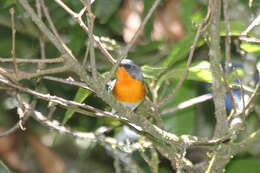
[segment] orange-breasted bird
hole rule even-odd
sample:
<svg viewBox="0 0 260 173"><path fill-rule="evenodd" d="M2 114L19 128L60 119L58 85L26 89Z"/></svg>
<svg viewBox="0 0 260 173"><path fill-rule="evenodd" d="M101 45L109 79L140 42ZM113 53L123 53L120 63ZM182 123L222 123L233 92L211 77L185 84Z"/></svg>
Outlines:
<svg viewBox="0 0 260 173"><path fill-rule="evenodd" d="M137 65L132 61L128 59L123 59L118 68L116 71L116 78L113 89L112 89L114 97L121 103L125 106L133 110L143 101L146 94L145 84L144 83L142 72L139 66Z"/></svg>
<svg viewBox="0 0 260 173"><path fill-rule="evenodd" d="M139 66L135 64L132 60L127 59L123 59L120 64L117 70L116 71L116 79L108 84L109 90L112 90L113 94L117 101L118 101L125 106L131 109L132 111L143 101L146 94L146 90L143 78L143 75L141 70ZM116 135L117 140L122 141L124 141L135 140L139 138L139 135L132 130L127 126L123 126L121 132ZM136 129L141 128L131 123L129 125L134 127ZM115 110L114 112L112 108L112 112L115 113Z"/></svg>

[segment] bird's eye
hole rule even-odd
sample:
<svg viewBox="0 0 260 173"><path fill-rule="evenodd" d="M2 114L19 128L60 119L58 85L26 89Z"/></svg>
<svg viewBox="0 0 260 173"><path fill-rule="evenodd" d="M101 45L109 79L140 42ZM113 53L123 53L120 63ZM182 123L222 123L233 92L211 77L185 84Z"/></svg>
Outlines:
<svg viewBox="0 0 260 173"><path fill-rule="evenodd" d="M126 69L131 69L131 65L127 64L125 64L124 67Z"/></svg>

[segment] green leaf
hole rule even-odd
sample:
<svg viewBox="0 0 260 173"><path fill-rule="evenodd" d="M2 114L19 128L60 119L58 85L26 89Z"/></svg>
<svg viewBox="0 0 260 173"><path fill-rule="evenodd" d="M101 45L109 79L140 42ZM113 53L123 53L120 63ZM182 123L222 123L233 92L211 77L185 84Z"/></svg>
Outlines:
<svg viewBox="0 0 260 173"><path fill-rule="evenodd" d="M192 27L190 26L192 26L191 19L195 12L196 6L197 6L196 1L186 0L182 0L178 3L180 3L179 8L180 10L179 11L181 23L184 25L185 29L185 31L191 31ZM201 13L201 10L198 11Z"/></svg>
<svg viewBox="0 0 260 173"><path fill-rule="evenodd" d="M92 91L81 88L79 88L73 100L80 103L84 102L88 96L92 93ZM75 111L71 110L67 110L65 114L65 116L62 122L62 125L65 125L67 122L73 115Z"/></svg>
<svg viewBox="0 0 260 173"><path fill-rule="evenodd" d="M201 61L201 62L193 64L191 66L189 69L189 73L187 77L188 80L192 80L206 82L211 82L212 80L212 75L210 69L210 63L207 61ZM160 85L160 87L165 80L174 79L179 79L181 76L185 71L184 66L182 65L180 66L177 67L179 68L175 68L169 71L163 75L162 76L158 81L158 85Z"/></svg>
<svg viewBox="0 0 260 173"><path fill-rule="evenodd" d="M210 63L206 61L203 61L199 63L190 67L189 70L189 74L188 79L193 80L207 82L211 82L212 80L212 74L210 70Z"/></svg>
<svg viewBox="0 0 260 173"><path fill-rule="evenodd" d="M240 48L246 51L246 52L253 53L259 55L260 55L260 45L259 44L247 43L242 43L241 45L240 43Z"/></svg>
<svg viewBox="0 0 260 173"><path fill-rule="evenodd" d="M226 172L227 173L259 173L260 167L260 160L254 159L244 159L242 160L235 160L231 162L230 163L227 167Z"/></svg>
<svg viewBox="0 0 260 173"><path fill-rule="evenodd" d="M92 91L81 88L80 87L77 91L77 92L73 100L79 103L81 103L85 101L88 96L92 93ZM71 110L67 110L65 114L65 116L62 121L61 125L65 125L68 121L73 115L76 112L73 109ZM58 136L57 132L53 140L53 144L55 144Z"/></svg>
<svg viewBox="0 0 260 173"><path fill-rule="evenodd" d="M79 53L80 49L85 46L82 45L85 45L86 36L85 32L83 32L79 25L76 25L70 28L75 32L71 32L69 36L70 37L69 46L73 52Z"/></svg>
<svg viewBox="0 0 260 173"><path fill-rule="evenodd" d="M115 15L111 17L108 23L110 29L116 34L120 35L120 36L122 35L122 31L123 25L121 20L119 16L117 15Z"/></svg>
<svg viewBox="0 0 260 173"><path fill-rule="evenodd" d="M166 67L154 67L146 65L145 65L141 67L143 74L144 78L152 79L156 79L161 73L167 69Z"/></svg>
<svg viewBox="0 0 260 173"><path fill-rule="evenodd" d="M200 61L202 62L192 64L190 68L188 70L189 74L188 72L187 80L192 80L196 81L203 82L211 83L213 78L212 75L210 68L210 63L207 61ZM181 77L185 71L184 67L185 66L181 65L177 68L174 68L174 69L164 74L158 81L158 85L160 85L160 87L165 80L173 79L177 79ZM234 83L234 80L244 75L244 74L241 68L237 68L236 70L230 73L228 73L227 80L230 83Z"/></svg>
<svg viewBox="0 0 260 173"><path fill-rule="evenodd" d="M236 36L237 36L241 35L241 31L242 33L246 27L245 24L241 23L243 22L237 21L230 21L230 29L231 35ZM225 30L225 23L223 22L221 22L221 26L220 33L221 36L225 36L226 35Z"/></svg>
<svg viewBox="0 0 260 173"><path fill-rule="evenodd" d="M174 43L173 47L170 52L168 56L165 59L162 64L164 66L170 66L180 60L186 57L188 54L190 50L190 46L191 46L194 39L194 32L192 32L189 34L184 38L180 41L176 43ZM204 40L200 39L197 44L197 47L202 46L200 45L204 44Z"/></svg>
<svg viewBox="0 0 260 173"><path fill-rule="evenodd" d="M110 18L117 10L121 2L121 0L96 0L94 4L94 11L96 16L99 20L101 24L105 24Z"/></svg>
<svg viewBox="0 0 260 173"><path fill-rule="evenodd" d="M0 160L0 173L11 173L11 172L5 164Z"/></svg>
<svg viewBox="0 0 260 173"><path fill-rule="evenodd" d="M177 111L178 112L173 113L169 113L164 115L163 118L165 125L166 129L173 133L178 134L176 135L188 134L192 134L194 129L195 121L195 112L196 112L193 107L190 107L185 109ZM196 89L192 84L190 85L183 85L182 87L177 93L175 97L171 99L169 103L162 108L162 110L171 107L180 103L186 100L196 96ZM174 80L170 86L169 91L169 92L173 92L172 91L175 86L176 80Z"/></svg>
<svg viewBox="0 0 260 173"><path fill-rule="evenodd" d="M4 6L0 6L0 8L12 8L10 7L16 5L16 0L5 0L3 3L2 1L3 5Z"/></svg>

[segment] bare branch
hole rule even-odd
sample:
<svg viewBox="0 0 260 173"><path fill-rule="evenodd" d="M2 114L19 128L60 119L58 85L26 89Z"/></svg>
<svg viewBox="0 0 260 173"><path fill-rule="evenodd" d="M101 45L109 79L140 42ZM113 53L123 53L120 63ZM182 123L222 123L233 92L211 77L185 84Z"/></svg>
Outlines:
<svg viewBox="0 0 260 173"><path fill-rule="evenodd" d="M48 22L50 26L50 28L56 37L57 39L57 41L59 41L61 45L64 45L64 48L67 49L68 49L66 46L64 42L60 36L52 20L47 7L45 5L44 0L40 0L40 3L43 10L44 14L45 15ZM66 50L68 51L70 50Z"/></svg>
<svg viewBox="0 0 260 173"><path fill-rule="evenodd" d="M97 72L96 65L95 54L94 43L94 39L93 30L95 17L93 13L92 14L91 5L91 0L86 0L87 20L88 18L87 22L89 30L88 34L89 38L89 44L88 44L90 48L89 47L90 51L90 59L91 69L92 75L94 80L97 80Z"/></svg>
<svg viewBox="0 0 260 173"><path fill-rule="evenodd" d="M244 36L240 36L239 39L241 40L249 43L253 43L260 44L260 39L258 39L250 37Z"/></svg>
<svg viewBox="0 0 260 173"><path fill-rule="evenodd" d="M18 58L16 59L16 63L33 63L38 64L45 63L43 64L48 63L59 63L64 62L64 58L58 57L60 58L44 59L26 59ZM6 63L11 62L14 60L11 58L0 58L0 62Z"/></svg>
<svg viewBox="0 0 260 173"><path fill-rule="evenodd" d="M213 98L212 94L208 93L210 94L206 94L190 99L185 101L171 108L167 109L161 112L163 113L160 114L165 115L163 114L173 113L179 110L181 110L197 104L204 102Z"/></svg>
<svg viewBox="0 0 260 173"><path fill-rule="evenodd" d="M45 42L42 34L39 35L39 39L40 49L41 59L46 59L45 44ZM37 12L39 18L42 19L42 8L40 2L40 0L36 0L36 4ZM39 63L38 66L38 67L40 70L45 68L46 66L47 65L43 63Z"/></svg>
<svg viewBox="0 0 260 173"><path fill-rule="evenodd" d="M63 67L59 67L47 69L39 71L32 73L31 73L20 71L18 75L16 80L19 81L25 79L29 79L44 75L59 73L69 70L69 67L67 66L61 66ZM3 75L8 77L12 79L15 79L15 75L13 70L9 69L3 68L0 67L0 74L4 74Z"/></svg>
<svg viewBox="0 0 260 173"><path fill-rule="evenodd" d="M260 140L260 129L258 129L258 130L250 134L249 137L246 138L241 141L242 142L232 144L230 147L231 149L231 153L232 155L240 153L247 150L251 148L255 145L259 144Z"/></svg>
<svg viewBox="0 0 260 173"><path fill-rule="evenodd" d="M242 35L246 36L250 31L258 25L260 24L260 15L258 15L250 24L241 34Z"/></svg>
<svg viewBox="0 0 260 173"><path fill-rule="evenodd" d="M225 55L226 61L225 68L226 72L228 72L230 63L231 63L231 47L230 45L231 43L230 30L229 17L230 19L229 14L229 1L227 0L222 0L223 2L224 21L225 25L224 24L225 28Z"/></svg>
<svg viewBox="0 0 260 173"><path fill-rule="evenodd" d="M15 14L14 8L11 8L9 11L11 15L11 19L12 33L12 49L11 51L14 68L14 70L16 78L18 77L18 67L16 63L16 30L15 25L14 12Z"/></svg>
<svg viewBox="0 0 260 173"><path fill-rule="evenodd" d="M39 112L37 111L33 111L33 118L34 118L47 127L57 131L60 133L63 133L71 135L75 137L81 138L85 138L93 140L95 139L95 135L92 133L80 132L71 130L62 126L56 121L50 121L43 115Z"/></svg>
<svg viewBox="0 0 260 173"><path fill-rule="evenodd" d="M74 62L76 59L72 53L65 44L60 44L60 41L56 39L56 37L46 26L43 22L36 14L32 8L29 4L27 0L18 0L18 1L21 5L29 14L34 22L38 27L48 38L63 55L64 53L64 56L63 56L66 60L70 62L71 63L67 63L67 65L72 65L76 62Z"/></svg>
<svg viewBox="0 0 260 173"><path fill-rule="evenodd" d="M65 79L49 76L44 76L43 78L45 79L54 81L67 84L77 86L91 91L94 92L94 90L89 87L86 83L81 82L72 80L71 78L67 79Z"/></svg>
<svg viewBox="0 0 260 173"><path fill-rule="evenodd" d="M23 126L29 118L31 113L30 109L28 107L24 107L24 110L20 110L23 111L24 115L23 117L20 117L18 122L12 127L6 131L5 132L1 132L0 134L0 138L6 136L7 136L15 132L20 128L23 127ZM36 104L36 101L33 101L30 106L30 107L34 108Z"/></svg>
<svg viewBox="0 0 260 173"><path fill-rule="evenodd" d="M221 4L221 0L212 0L209 4L211 12L212 12L212 18L210 28L210 38L211 36L210 45L209 57L210 59L211 69L213 77L212 87L213 93L213 98L215 109L215 114L217 122L216 124L215 133L215 137L220 137L226 135L227 132L228 134L228 129L227 114L226 112L224 99L225 99L225 86L223 81L222 78L224 76L222 71L220 61L221 63L221 58L220 37L220 24Z"/></svg>

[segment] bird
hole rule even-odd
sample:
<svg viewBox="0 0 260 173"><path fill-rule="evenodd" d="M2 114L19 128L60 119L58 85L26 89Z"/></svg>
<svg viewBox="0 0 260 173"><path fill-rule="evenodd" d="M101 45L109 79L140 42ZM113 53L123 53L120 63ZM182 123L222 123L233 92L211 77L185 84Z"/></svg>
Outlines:
<svg viewBox="0 0 260 173"><path fill-rule="evenodd" d="M243 111L244 107L248 102L253 90L254 90L257 84L260 83L260 75L259 70L257 67L257 58L254 54L250 53L245 53L241 58L241 59L232 60L229 65L227 69L225 68L226 66L225 62L221 62L220 64L223 71L226 76L231 76L229 75L233 73L232 81L230 81L232 84L229 91L226 91L224 98L226 111L229 113L233 110L237 110L235 111L239 113L239 112ZM212 87L212 83L205 83L207 82L203 83L203 87L207 90L207 92L211 93L213 92L209 89ZM235 71L239 70L242 72L242 76L238 76L237 72ZM240 87L243 86L242 88ZM243 88L243 93L242 91Z"/></svg>
<svg viewBox="0 0 260 173"><path fill-rule="evenodd" d="M256 86L260 81L259 76L259 72L257 68L257 60L255 55L248 53L244 56L243 61L244 62L233 62L226 73L234 72L237 69L241 69L243 72L243 76L239 79L240 80L236 79L232 82L240 86L241 85L251 90L255 88ZM245 105L243 105L248 103L251 93L246 90L242 93L241 88L236 86L235 86L231 88L231 92L233 97L233 102L230 95L231 94L226 94L225 97L225 103L227 111L230 112L230 111L235 108L237 112L242 112Z"/></svg>
<svg viewBox="0 0 260 173"><path fill-rule="evenodd" d="M130 109L130 111L134 111L143 101L146 95L146 89L143 77L143 74L140 67L131 60L129 59L123 59L120 64L115 73L116 79L109 82L107 87L109 91L112 91L112 93L115 99L124 106ZM116 136L117 140L120 141L129 141L129 140L133 141L138 139L139 135L128 127L124 125L122 128L121 132L119 132ZM136 129L139 127L131 123L128 124ZM116 113L117 112L113 109L112 108L112 113Z"/></svg>
<svg viewBox="0 0 260 173"><path fill-rule="evenodd" d="M144 99L146 94L146 90L143 78L143 75L140 67L131 60L129 59L123 59L120 64L116 71L116 78L112 92L116 100L126 107L130 108L133 111Z"/></svg>

